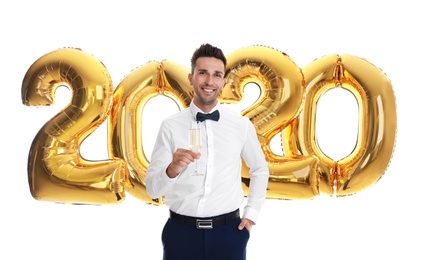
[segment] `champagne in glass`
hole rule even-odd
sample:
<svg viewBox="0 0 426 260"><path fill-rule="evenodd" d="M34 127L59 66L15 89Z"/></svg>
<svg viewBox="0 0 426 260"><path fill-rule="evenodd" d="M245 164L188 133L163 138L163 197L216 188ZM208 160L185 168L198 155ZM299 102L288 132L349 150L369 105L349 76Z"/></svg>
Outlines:
<svg viewBox="0 0 426 260"><path fill-rule="evenodd" d="M198 122L194 121L190 123L190 126L188 132L188 141L189 147L193 152L197 152L197 153L201 151L202 142L201 141L201 130ZM197 163L198 159L195 162L195 170L194 175L204 175L198 171Z"/></svg>

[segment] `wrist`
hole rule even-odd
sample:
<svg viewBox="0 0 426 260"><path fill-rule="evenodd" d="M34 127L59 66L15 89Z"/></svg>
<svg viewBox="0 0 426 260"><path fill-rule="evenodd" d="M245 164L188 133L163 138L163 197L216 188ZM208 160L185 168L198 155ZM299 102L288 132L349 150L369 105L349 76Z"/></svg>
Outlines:
<svg viewBox="0 0 426 260"><path fill-rule="evenodd" d="M175 171L175 168L174 170L171 164L166 168L166 175L170 178L174 178L181 172L179 171Z"/></svg>

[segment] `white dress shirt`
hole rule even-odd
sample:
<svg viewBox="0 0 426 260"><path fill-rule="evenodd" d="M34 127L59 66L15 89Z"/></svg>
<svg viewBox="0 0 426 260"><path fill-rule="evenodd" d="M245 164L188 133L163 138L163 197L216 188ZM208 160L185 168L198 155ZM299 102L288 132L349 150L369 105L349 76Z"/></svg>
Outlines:
<svg viewBox="0 0 426 260"><path fill-rule="evenodd" d="M244 194L241 176L243 158L249 169L250 179L249 192L247 198L247 204L244 208L243 216L256 222L260 211L265 199L269 175L269 170L254 127L248 118L219 104L211 112L219 109L220 115L219 121L207 120L201 123L202 139L201 156L198 160L198 170L205 174L201 176L194 176L190 174L194 171L195 163L191 163L186 167L174 178L169 178L165 172L173 157L173 153L179 148L188 148L188 131L189 123L196 120L196 113L202 111L191 102L190 107L183 110L178 113L167 118L162 123L153 150L145 181L148 194L153 198L164 197L164 203L173 211L179 214L197 217L210 217L230 212L240 207L244 201Z"/></svg>

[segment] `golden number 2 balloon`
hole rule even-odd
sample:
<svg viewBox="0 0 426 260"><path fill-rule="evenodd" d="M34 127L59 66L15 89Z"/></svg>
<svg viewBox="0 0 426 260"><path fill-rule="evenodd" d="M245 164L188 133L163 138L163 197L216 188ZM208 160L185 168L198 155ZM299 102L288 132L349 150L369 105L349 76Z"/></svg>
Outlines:
<svg viewBox="0 0 426 260"><path fill-rule="evenodd" d="M249 83L255 83L261 88L261 94L257 101L250 107L244 110L242 114L248 117L255 126L262 148L269 165L270 177L267 193L268 198L305 199L314 197L319 193L318 182L317 159L311 155L280 156L275 154L271 151L270 144L272 138L289 124L293 119L297 117L302 106L305 88L304 77L301 70L286 54L265 46L250 46L231 53L227 58L228 62L226 74L227 78L227 83L220 98L223 102L234 103L242 101L244 87ZM249 187L249 179L248 170L244 164L243 175L244 187L247 195Z"/></svg>
<svg viewBox="0 0 426 260"><path fill-rule="evenodd" d="M38 59L29 69L24 78L22 88L22 102L28 106L47 106L53 104L55 91L60 85L68 86L72 92L71 103L45 124L34 138L30 151L28 161L28 176L31 194L35 199L40 200L68 203L95 204L106 204L122 202L125 195L122 184L127 173L126 163L121 159L112 159L96 162L85 160L79 153L80 145L84 139L96 129L107 117L111 107L113 90L110 76L103 64L92 56L78 49L64 48L47 54Z"/></svg>

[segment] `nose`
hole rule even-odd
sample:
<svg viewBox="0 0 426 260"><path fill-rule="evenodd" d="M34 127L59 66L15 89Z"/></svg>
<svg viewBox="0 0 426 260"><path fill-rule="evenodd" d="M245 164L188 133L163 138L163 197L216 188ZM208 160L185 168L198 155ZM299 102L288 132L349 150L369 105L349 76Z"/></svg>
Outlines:
<svg viewBox="0 0 426 260"><path fill-rule="evenodd" d="M205 81L206 84L211 85L212 81L213 83L213 79L212 75L208 74L206 74Z"/></svg>

